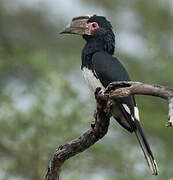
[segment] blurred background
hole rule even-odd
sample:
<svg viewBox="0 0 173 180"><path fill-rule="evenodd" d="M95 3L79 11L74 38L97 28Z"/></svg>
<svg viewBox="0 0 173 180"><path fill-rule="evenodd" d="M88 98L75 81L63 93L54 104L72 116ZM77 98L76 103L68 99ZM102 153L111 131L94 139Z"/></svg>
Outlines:
<svg viewBox="0 0 173 180"><path fill-rule="evenodd" d="M91 126L95 105L95 101L84 81L80 70L81 58L81 51L85 42L79 36L59 35L59 33L71 20L74 16L90 14L96 14L106 16L112 23L116 37L116 47L115 54L128 70L133 80L173 87L173 0L153 0L149 1L143 0L124 1L120 0L95 0L91 1L77 0L0 0L0 162L0 180L41 180L46 172L48 163L57 147L77 137ZM142 124L158 164L160 173L157 177L152 176L135 137L124 130L112 119L108 134L88 150L72 158L65 163L61 175L62 180L133 180L167 180L173 177L173 146L172 135L173 129L164 127L167 120L167 102L158 98L144 96L138 96L137 98Z"/></svg>

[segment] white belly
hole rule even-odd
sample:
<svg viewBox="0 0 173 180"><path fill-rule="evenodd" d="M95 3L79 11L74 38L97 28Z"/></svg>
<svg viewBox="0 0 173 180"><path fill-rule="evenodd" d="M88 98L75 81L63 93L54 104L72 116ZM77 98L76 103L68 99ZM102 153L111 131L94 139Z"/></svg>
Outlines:
<svg viewBox="0 0 173 180"><path fill-rule="evenodd" d="M104 90L105 89L101 83L100 80L95 77L91 69L90 71L89 69L84 67L82 70L83 74L83 76L85 80L88 85L88 86L92 92L95 92L96 88L99 87L103 89Z"/></svg>
<svg viewBox="0 0 173 180"><path fill-rule="evenodd" d="M104 91L105 89L101 83L100 80L95 77L92 71L87 68L83 68L82 70L83 74L83 76L85 80L88 85L88 86L92 92L96 92L95 91L97 87L101 87ZM121 122L125 126L129 128L130 128L130 126L122 113L116 103L114 103L112 107L111 113L115 118L119 118L119 122ZM130 110L126 104L122 104L126 112L130 114ZM137 110L135 114L137 114L138 116Z"/></svg>

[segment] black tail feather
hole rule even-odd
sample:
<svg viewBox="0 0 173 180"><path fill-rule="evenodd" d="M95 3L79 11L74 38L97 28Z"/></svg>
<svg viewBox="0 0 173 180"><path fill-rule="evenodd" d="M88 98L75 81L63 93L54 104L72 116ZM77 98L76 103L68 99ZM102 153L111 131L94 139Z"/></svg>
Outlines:
<svg viewBox="0 0 173 180"><path fill-rule="evenodd" d="M137 120L135 120L136 128L135 133L137 137L139 143L142 149L146 160L148 165L152 171L153 176L154 175L158 175L158 169L157 164L155 160L149 145L145 136L142 129L139 121Z"/></svg>

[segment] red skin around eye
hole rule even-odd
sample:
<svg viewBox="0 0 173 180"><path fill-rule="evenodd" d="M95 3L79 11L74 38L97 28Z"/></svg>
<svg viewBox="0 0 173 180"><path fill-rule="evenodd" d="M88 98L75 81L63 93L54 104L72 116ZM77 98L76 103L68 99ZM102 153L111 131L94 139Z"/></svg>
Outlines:
<svg viewBox="0 0 173 180"><path fill-rule="evenodd" d="M94 22L90 23L89 22L90 30L93 31L94 31L99 28L99 27L98 23Z"/></svg>

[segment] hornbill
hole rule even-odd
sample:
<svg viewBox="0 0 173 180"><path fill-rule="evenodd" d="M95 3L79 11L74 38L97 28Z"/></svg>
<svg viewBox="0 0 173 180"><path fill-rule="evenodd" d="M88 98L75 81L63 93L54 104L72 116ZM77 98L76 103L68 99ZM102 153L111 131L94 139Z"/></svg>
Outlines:
<svg viewBox="0 0 173 180"><path fill-rule="evenodd" d="M103 16L91 15L93 16L81 16L73 18L71 23L68 25L66 27L62 33L77 34L82 36L86 41L85 45L82 52L82 63L81 67L85 81L86 81L91 91L95 92L96 88L99 87L104 90L111 82L120 81L130 81L129 74L119 60L115 57L113 57L115 46L115 37L113 32L111 23ZM158 170L156 162L154 158L148 142L140 125L138 109L136 104L134 95L131 95L125 98L120 98L115 100L115 104L112 108L111 112L113 117L118 121L120 125L130 132L134 132L140 145L142 149L148 165L151 168L153 176L158 174Z"/></svg>

